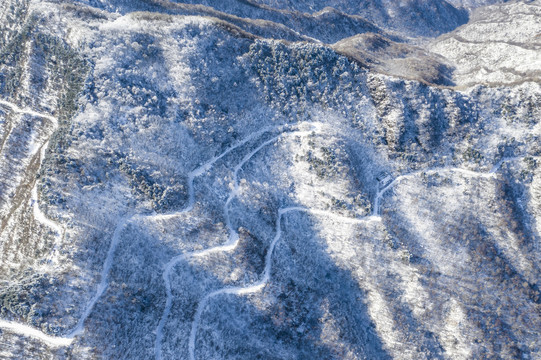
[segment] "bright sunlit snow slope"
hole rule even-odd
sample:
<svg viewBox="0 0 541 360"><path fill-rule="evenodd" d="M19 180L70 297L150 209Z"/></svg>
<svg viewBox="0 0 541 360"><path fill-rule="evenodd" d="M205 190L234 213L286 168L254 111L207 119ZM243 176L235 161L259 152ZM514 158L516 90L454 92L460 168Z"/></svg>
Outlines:
<svg viewBox="0 0 541 360"><path fill-rule="evenodd" d="M444 1L369 1L362 8L349 1L215 1L180 3L161 1L68 1L8 0L0 4L0 358L25 359L533 359L541 358L541 267L541 88L535 70L539 2L512 2L470 10L481 3L461 1L459 9Z"/></svg>

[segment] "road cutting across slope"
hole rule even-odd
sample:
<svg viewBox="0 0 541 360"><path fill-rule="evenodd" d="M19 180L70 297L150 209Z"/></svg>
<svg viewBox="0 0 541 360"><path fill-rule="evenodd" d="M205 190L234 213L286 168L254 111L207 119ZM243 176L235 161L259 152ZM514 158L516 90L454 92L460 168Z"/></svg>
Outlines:
<svg viewBox="0 0 541 360"><path fill-rule="evenodd" d="M226 287L212 292L204 297L199 303L192 324L189 340L189 356L190 360L195 360L195 345L197 333L200 323L202 314L209 301L214 297L227 294L238 295L244 295L260 291L270 280L272 255L277 243L281 237L281 221L284 214L291 212L306 212L330 217L334 219L353 224L358 224L378 220L371 216L360 218L354 218L342 216L328 211L320 210L316 210L300 207L287 207L279 210L276 222L275 235L270 245L265 258L265 267L259 281L247 287Z"/></svg>
<svg viewBox="0 0 541 360"><path fill-rule="evenodd" d="M22 108L13 103L3 100L0 99L0 105L2 105L10 108L13 112L23 114L28 114L33 116L38 117L44 118L50 120L54 125L56 129L58 126L58 120L54 117L50 115L44 114L30 109L24 108Z"/></svg>
<svg viewBox="0 0 541 360"><path fill-rule="evenodd" d="M6 331L14 333L20 335L37 339L53 347L60 347L67 346L71 344L74 338L60 337L48 335L41 331L33 327L15 322L3 320L0 320L0 328Z"/></svg>
<svg viewBox="0 0 541 360"><path fill-rule="evenodd" d="M256 132L237 142L218 155L212 158L189 173L188 178L188 201L186 205L182 210L166 215L144 215L138 214L125 217L119 222L113 234L110 245L100 276L100 282L97 287L94 295L87 304L76 326L67 336L72 337L79 335L84 331L84 324L86 320L91 313L95 305L108 287L108 278L113 262L116 249L120 241L120 235L127 224L145 217L159 219L166 218L189 212L193 209L195 202L194 179L204 174L219 160L232 151L263 135L263 134L278 129L275 127L269 127Z"/></svg>
<svg viewBox="0 0 541 360"><path fill-rule="evenodd" d="M188 200L186 206L178 212L162 215L144 215L138 214L124 217L115 228L100 276L100 281L94 294L85 307L74 329L62 337L49 335L30 326L11 321L0 320L0 328L6 331L37 339L53 347L70 345L76 336L80 335L84 330L84 323L107 288L109 274L113 265L114 255L121 238L121 233L127 224L145 217L166 218L191 211L195 204L195 192L193 183L196 178L206 173L214 164L232 151L262 136L263 134L279 130L284 132L293 128L286 125L278 127L269 127L256 132L237 142L218 155L213 157L193 170L188 175ZM169 277L175 265L189 257L201 257L212 253L233 250L237 245L239 236L232 226L228 210L231 202L238 193L238 173L244 164L264 147L276 140L282 134L264 142L246 156L242 160L234 169L234 185L224 206L224 211L229 237L227 242L216 247L180 255L172 259L166 266L163 276L166 287L167 299L165 308L156 333L156 349L157 358L161 359L161 344L163 337L162 331L170 311L172 299ZM313 210L297 207L285 208L279 211L278 224L280 223L282 215L291 211L303 211L323 215L345 221L380 221L379 211L381 199L386 192L403 180L423 173L430 174L448 171L459 172L469 176L493 178L504 162L520 160L521 157L503 158L487 172L478 172L465 169L448 167L416 171L398 176L386 186L377 192L374 201L373 215L361 219L345 218L339 215L319 210ZM207 295L200 301L192 327L189 346L191 359L195 358L195 340L202 312L210 299L221 294L232 294L241 295L258 291L270 280L270 263L273 250L281 234L278 226L277 235L274 239L267 254L264 273L259 281L248 287L233 287L221 289ZM41 223L50 228L56 233L57 237L62 238L66 229L58 222L48 218L39 207L37 186L33 186L31 196L34 218ZM51 120L56 129L58 125L57 119L49 115L20 107L4 100L0 100L0 105L8 107L17 113L22 113ZM48 140L40 148L40 165L43 160L48 144ZM291 132L291 134L308 133L312 131L303 131Z"/></svg>
<svg viewBox="0 0 541 360"><path fill-rule="evenodd" d="M65 229L57 222L48 218L41 210L39 207L37 188L37 182L32 189L31 198L34 218L39 222L50 228L56 232L58 237L62 237ZM22 108L13 103L4 100L0 100L0 104L9 108L15 113L26 114L36 117L47 119L54 125L53 133L58 127L58 120L53 116L34 111L30 109ZM46 150L49 144L49 139L41 146L35 148L40 150L40 168L44 159Z"/></svg>
<svg viewBox="0 0 541 360"><path fill-rule="evenodd" d="M491 178L495 178L497 172L504 162L509 161L513 161L522 159L522 157L513 157L509 158L504 158L499 161L487 172L482 172L454 167L444 167L428 169L418 170L398 176L380 190L378 190L373 202L373 216L380 216L380 199L386 192L402 181L424 173L428 175L441 173L442 172L457 172L472 177Z"/></svg>
<svg viewBox="0 0 541 360"><path fill-rule="evenodd" d="M239 240L239 236L236 230L232 227L229 211L229 207L232 200L237 196L239 187L238 174L242 168L251 158L265 147L278 140L283 134L283 133L264 142L249 153L237 164L233 170L233 186L224 205L224 216L226 220L226 225L229 235L228 241L221 245L203 250L185 253L175 257L168 262L162 275L166 289L166 304L156 331L155 348L155 355L157 360L161 359L161 345L163 337L163 329L170 313L172 302L172 296L170 280L170 275L175 265L191 257L201 257L212 253L230 251L236 248ZM312 129L303 131L297 131L289 133L289 135L307 135L317 128L317 125L312 125Z"/></svg>
<svg viewBox="0 0 541 360"><path fill-rule="evenodd" d="M69 346L74 339L67 337L51 336L33 327L12 321L0 320L0 329L20 335L37 339L53 347ZM62 239L65 229L60 223L48 218L39 207L39 199L37 189L37 180L31 191L31 205L33 212L34 219L54 231L57 239ZM54 127L53 132L58 128L58 121L55 117L28 109L19 107L15 104L4 100L0 100L0 104L9 108L16 113L29 115L46 119L52 122ZM39 160L40 168L45 156L45 152L49 144L48 139L42 146L36 149L40 149Z"/></svg>

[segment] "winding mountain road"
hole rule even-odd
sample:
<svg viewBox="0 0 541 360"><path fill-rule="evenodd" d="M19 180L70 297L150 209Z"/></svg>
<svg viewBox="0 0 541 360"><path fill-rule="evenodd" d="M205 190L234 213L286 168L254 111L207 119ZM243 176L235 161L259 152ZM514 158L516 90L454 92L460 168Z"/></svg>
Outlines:
<svg viewBox="0 0 541 360"><path fill-rule="evenodd" d="M50 219L43 213L39 207L37 188L37 180L31 192L31 198L34 218L39 222L50 228L57 233L57 236L62 237L65 230L60 223ZM0 104L9 108L15 113L26 114L36 117L47 119L53 124L53 134L58 127L58 121L55 117L34 111L30 109L22 108L10 102L4 100L0 100ZM44 159L46 150L49 144L49 139L42 146L36 147L36 151L40 149L40 157L39 164L40 168Z"/></svg>
<svg viewBox="0 0 541 360"><path fill-rule="evenodd" d="M499 161L487 172L474 171L466 169L454 167L443 167L428 169L418 170L398 176L380 190L378 190L373 202L373 216L380 216L380 199L385 193L403 180L419 175L423 173L428 175L437 174L444 172L457 172L471 177L492 178L496 177L496 173L505 161L513 161L522 159L522 157L512 157L510 158L504 158Z"/></svg>
<svg viewBox="0 0 541 360"><path fill-rule="evenodd" d="M11 332L15 334L37 339L48 345L52 347L60 347L69 346L72 342L74 338L59 337L48 335L41 331L37 329L30 326L11 321L0 320L0 329Z"/></svg>
<svg viewBox="0 0 541 360"><path fill-rule="evenodd" d="M285 127L269 127L256 132L237 142L218 155L215 156L193 170L188 175L188 201L185 207L181 210L170 214L160 215L155 214L149 215L136 214L129 216L125 216L118 224L114 231L110 245L100 276L100 281L94 295L87 304L76 326L66 337L73 337L82 333L84 329L84 323L91 313L95 305L108 287L108 278L110 270L112 266L116 250L120 241L120 236L125 226L131 222L145 218L163 219L172 217L189 212L193 209L195 202L195 194L193 182L198 177L204 174L219 160L232 151L261 136L265 133L277 130Z"/></svg>
<svg viewBox="0 0 541 360"><path fill-rule="evenodd" d="M156 331L155 350L155 356L157 360L162 359L161 346L163 335L163 329L170 313L172 302L172 294L170 280L171 273L175 265L192 257L202 257L213 253L230 251L236 248L239 240L239 236L237 232L232 226L229 211L229 207L232 200L237 196L239 187L238 174L242 168L251 158L265 147L278 140L284 133L270 139L261 144L245 156L242 159L233 170L233 186L224 205L224 215L229 235L228 241L221 245L203 250L196 251L192 252L184 253L173 258L166 264L164 272L162 276L166 287L166 304ZM313 126L310 130L292 132L287 135L306 135L312 132L316 127Z"/></svg>
<svg viewBox="0 0 541 360"><path fill-rule="evenodd" d="M171 311L172 295L170 277L175 265L192 257L201 257L214 253L234 250L238 246L239 235L232 225L229 210L231 202L238 195L239 189L238 173L253 156L285 134L294 135L308 134L317 129L319 124L310 124L311 128L307 130L290 131L295 127L288 125L264 128L237 142L188 173L188 202L182 210L168 214L131 214L124 216L115 228L100 275L100 281L93 296L86 305L74 329L64 336L53 336L27 325L0 319L0 329L19 335L37 339L52 347L69 346L77 336L83 333L85 322L92 312L94 307L106 290L109 283L109 274L114 262L115 253L121 238L121 233L128 223L145 218L164 219L192 211L195 204L194 180L211 169L214 164L232 151L264 135L278 130L280 134L260 144L243 158L233 169L233 186L224 205L224 214L229 235L228 240L224 243L215 247L186 253L174 257L166 264L162 275L165 285L167 298L164 310L156 330L155 351L156 359L161 360L162 356L161 349L163 338L163 329ZM415 171L398 176L376 193L373 202L374 206L372 215L361 218L349 218L331 212L300 207L286 207L278 211L275 236L270 245L265 258L265 267L260 280L247 287L226 287L212 292L204 296L199 303L192 323L189 341L189 358L195 360L195 347L197 334L203 312L211 299L220 295L243 295L259 291L270 281L272 255L277 243L281 237L281 222L283 215L295 211L323 215L343 222L358 223L372 221L380 221L380 202L385 193L402 181L420 174L434 174L444 172L458 172L468 176L494 178L504 162L520 160L524 157L501 158L488 172L478 172L460 168L446 167ZM32 189L31 198L34 218L54 231L60 240L64 236L66 229L58 222L47 217L39 207L37 184ZM57 118L21 107L1 99L0 105L8 107L13 111L47 119L53 123L55 131L58 126ZM48 139L40 148L40 167L49 143Z"/></svg>
<svg viewBox="0 0 541 360"><path fill-rule="evenodd" d="M199 304L192 324L189 341L189 356L190 360L195 360L195 345L197 333L200 323L202 314L209 301L214 297L227 294L238 295L244 295L260 291L270 280L272 255L277 243L280 239L282 234L281 223L283 215L292 212L305 212L322 215L353 224L374 221L378 220L371 216L360 218L352 218L343 216L327 211L310 209L301 207L287 207L279 210L276 223L275 236L270 245L265 258L265 267L260 280L249 286L245 287L227 287L211 292L202 299Z"/></svg>
<svg viewBox="0 0 541 360"><path fill-rule="evenodd" d="M142 217L144 217L139 214L124 217L115 228L102 270L100 274L100 281L94 294L85 307L74 329L66 335L62 337L56 337L48 335L32 327L8 321L0 320L0 328L22 335L39 339L51 345L58 346L66 346L72 343L73 339L84 331L84 323L90 315L95 305L108 287L108 278L113 262L116 249L120 241L120 236L122 231L127 224ZM178 212L166 215L149 215L150 217L154 216L158 218L163 217L168 217L191 211L194 205L195 199L193 184L195 178L202 175L212 167L216 162L235 149L257 138L265 133L278 129L288 129L287 125L280 127L269 127L256 132L237 142L218 155L212 158L192 171L188 175L188 202L185 208ZM32 191L32 199L34 215L37 220L52 228L59 236L63 236L64 230L61 225L48 218L39 208L37 189L35 186ZM0 99L0 105L4 105L10 107L14 111L20 113L27 113L34 116L40 116L52 120L57 127L58 123L55 118L30 110L23 109L11 103ZM43 157L48 141L42 148L42 156L40 161L43 161Z"/></svg>
<svg viewBox="0 0 541 360"><path fill-rule="evenodd" d="M352 218L339 215L332 212L299 207L288 207L279 209L276 224L276 234L268 249L265 260L265 267L260 280L249 286L245 287L226 287L212 292L206 295L199 303L192 324L189 340L189 356L190 360L195 360L195 347L197 332L200 325L202 313L211 299L217 296L222 295L230 294L239 296L260 291L270 280L272 254L277 243L281 237L281 220L283 215L294 211L311 213L324 216L338 220L351 223L361 223L369 221L380 221L379 208L380 199L386 192L404 179L411 178L422 173L429 174L436 174L442 172L458 172L468 176L488 178L493 178L503 163L502 162L520 160L521 157L502 158L489 172L480 172L459 168L443 167L434 169L420 170L405 174L397 177L381 190L377 192L374 202L374 214L360 218Z"/></svg>
<svg viewBox="0 0 541 360"><path fill-rule="evenodd" d="M279 137L275 137L266 141L242 159L242 161L235 167L233 176L234 180L234 186L229 195L224 207L224 212L226 220L226 225L229 232L229 238L227 242L221 245L214 247L198 251L184 253L173 258L166 264L162 277L164 281L166 290L166 303L160 320L156 329L155 350L155 355L156 359L161 359L161 346L163 335L163 329L170 313L172 302L172 294L170 280L170 276L172 271L177 264L191 257L195 257L204 256L212 253L228 251L236 247L239 237L235 230L232 228L228 210L229 205L233 198L237 195L239 186L238 179L238 172L246 162L264 147L275 141ZM187 209L192 209L193 205Z"/></svg>
<svg viewBox="0 0 541 360"><path fill-rule="evenodd" d="M28 114L33 116L38 117L44 118L49 120L54 124L55 128L55 130L58 126L58 120L54 117L50 115L41 113L27 108L22 108L13 103L3 100L0 99L0 105L2 105L10 108L13 112L23 114Z"/></svg>
<svg viewBox="0 0 541 360"><path fill-rule="evenodd" d="M54 336L49 335L33 327L19 323L0 319L0 329L24 336L37 339L53 347L69 346L72 342L74 338ZM66 229L58 222L48 218L39 207L39 199L37 189L37 180L31 191L31 203L34 219L53 230L56 234L58 244L63 237ZM53 124L53 134L58 127L58 121L55 117L28 109L19 107L15 104L4 100L0 100L0 105L10 108L13 112L21 114L27 114L36 117L47 119ZM40 149L39 167L41 167L45 156L45 152L49 144L49 139L42 146L35 149Z"/></svg>

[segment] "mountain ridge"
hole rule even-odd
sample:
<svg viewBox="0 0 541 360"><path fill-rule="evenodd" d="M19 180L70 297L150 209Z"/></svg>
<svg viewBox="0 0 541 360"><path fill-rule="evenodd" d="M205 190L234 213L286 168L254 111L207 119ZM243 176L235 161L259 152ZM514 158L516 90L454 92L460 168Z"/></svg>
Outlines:
<svg viewBox="0 0 541 360"><path fill-rule="evenodd" d="M3 20L0 48L0 207L2 218L0 237L0 358L227 358L258 359L328 358L332 359L535 358L541 354L540 330L539 251L541 88L537 77L467 75L480 64L506 74L507 60L485 55L505 40L505 54L512 55L517 41L535 56L535 34L536 4L519 1L473 9L467 24L413 36L409 31L335 10L276 12L270 5L260 4L254 9L283 17L264 21L246 16L247 1L218 4L231 13L191 4L100 2L11 1L0 9ZM464 60L451 42L458 37L474 42L480 55ZM174 10L114 13L114 5L129 9ZM518 71L530 71L528 59L515 58ZM506 28L496 21L509 12L516 15ZM346 27L348 18L371 28ZM338 28L327 29L337 19Z"/></svg>

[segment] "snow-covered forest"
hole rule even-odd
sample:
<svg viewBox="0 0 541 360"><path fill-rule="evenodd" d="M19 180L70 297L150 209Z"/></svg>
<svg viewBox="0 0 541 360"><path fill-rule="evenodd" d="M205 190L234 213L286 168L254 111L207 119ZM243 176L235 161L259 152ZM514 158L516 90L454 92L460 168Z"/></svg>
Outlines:
<svg viewBox="0 0 541 360"><path fill-rule="evenodd" d="M3 0L0 4L0 359L541 359L541 2L484 0L331 0Z"/></svg>

